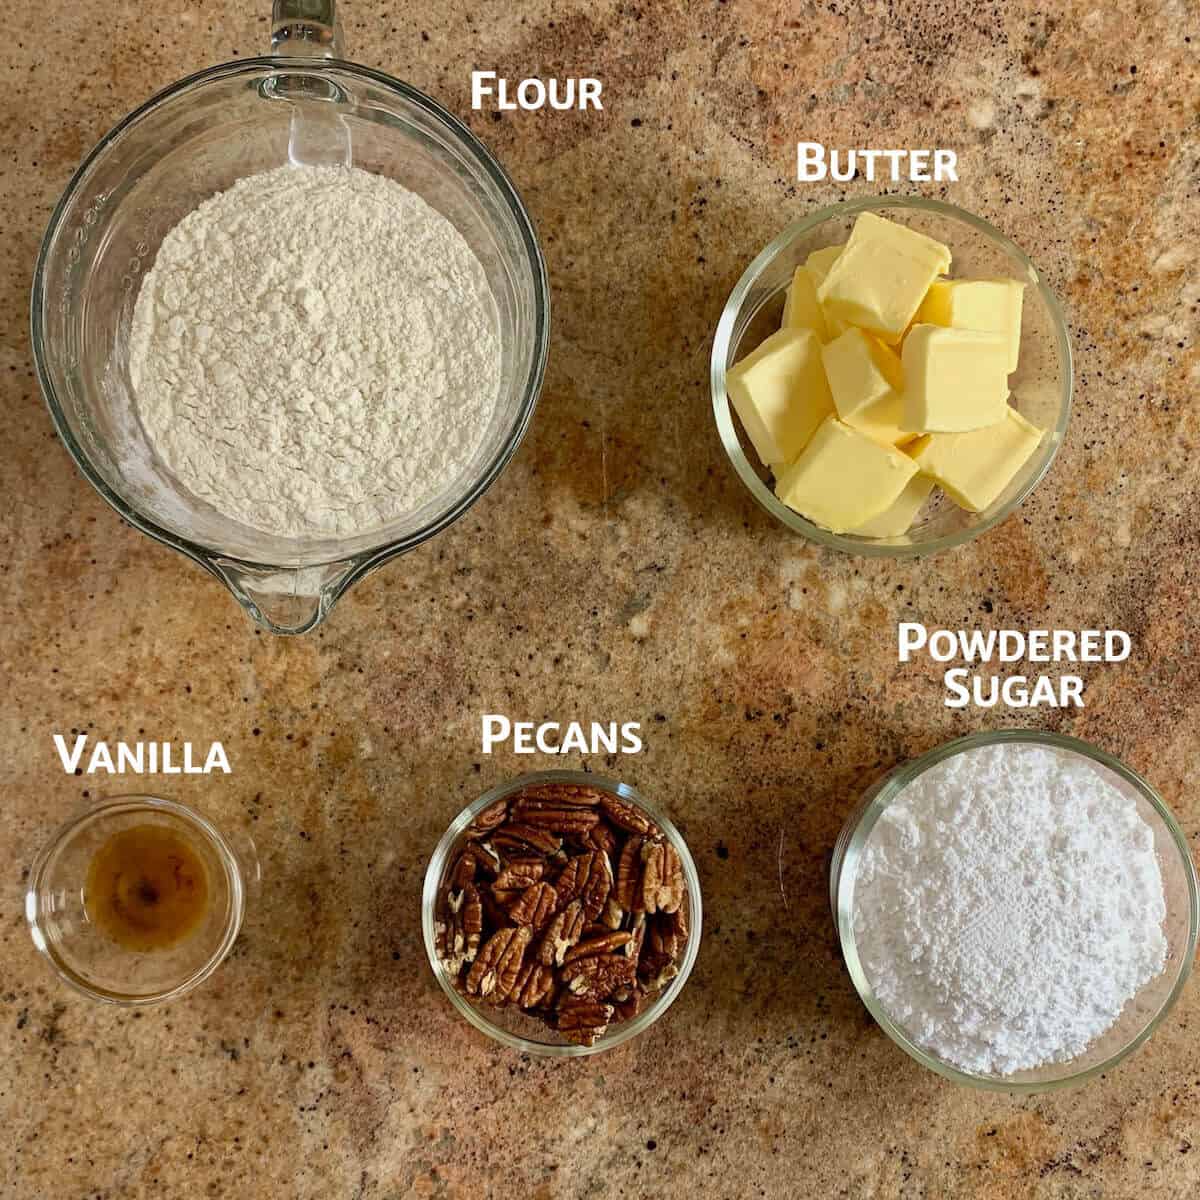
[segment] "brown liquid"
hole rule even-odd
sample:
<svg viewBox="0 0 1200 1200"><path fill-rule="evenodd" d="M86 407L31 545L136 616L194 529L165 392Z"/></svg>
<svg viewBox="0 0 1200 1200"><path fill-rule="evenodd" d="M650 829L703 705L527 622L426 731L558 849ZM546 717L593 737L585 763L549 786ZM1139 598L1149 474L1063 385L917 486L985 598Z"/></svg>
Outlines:
<svg viewBox="0 0 1200 1200"><path fill-rule="evenodd" d="M162 825L146 824L122 830L106 840L92 859L85 884L84 905L89 919L99 931L125 949L140 952L169 948L193 933L207 911L209 897L208 878L204 863L183 835Z"/></svg>

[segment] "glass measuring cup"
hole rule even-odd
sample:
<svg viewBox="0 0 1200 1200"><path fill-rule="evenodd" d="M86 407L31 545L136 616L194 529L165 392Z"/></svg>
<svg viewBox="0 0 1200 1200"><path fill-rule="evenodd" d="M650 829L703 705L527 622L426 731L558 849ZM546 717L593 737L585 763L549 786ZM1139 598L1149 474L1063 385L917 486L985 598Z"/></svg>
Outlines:
<svg viewBox="0 0 1200 1200"><path fill-rule="evenodd" d="M480 497L513 455L533 415L544 371L549 338L549 297L544 260L528 214L504 170L463 124L422 93L385 74L344 60L333 0L275 0L271 55L221 64L179 81L132 112L95 147L76 172L53 214L37 260L32 296L32 343L38 376L57 430L80 470L106 501L134 527L185 554L222 580L253 619L274 634L311 631L350 584L450 525ZM202 201L239 178L286 164L351 165L393 178L421 196L455 225L480 260L496 303L503 360L496 409L479 447L461 477L416 511L360 534L286 538L268 534L226 517L182 487L154 451L140 422L127 368L129 328L139 286L166 232Z"/></svg>

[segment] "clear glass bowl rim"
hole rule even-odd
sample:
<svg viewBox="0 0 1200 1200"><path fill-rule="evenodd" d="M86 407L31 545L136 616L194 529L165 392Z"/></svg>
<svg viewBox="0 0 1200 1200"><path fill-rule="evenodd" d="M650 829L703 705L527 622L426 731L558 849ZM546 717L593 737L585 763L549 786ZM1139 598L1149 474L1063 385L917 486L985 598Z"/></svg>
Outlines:
<svg viewBox="0 0 1200 1200"><path fill-rule="evenodd" d="M682 991L694 966L702 937L702 907L699 877L689 848L673 822L629 785L597 774L574 770L551 770L523 774L493 787L462 810L439 840L426 870L421 903L421 921L426 954L436 980L456 1010L477 1029L513 1050L543 1057L570 1058L588 1056L617 1047L648 1029L670 1006ZM485 1012L464 999L448 980L437 953L435 921L439 883L449 855L458 838L479 812L494 802L531 785L559 783L588 786L602 789L644 810L663 832L679 854L689 894L689 934L678 974L634 1020L622 1023L593 1046L541 1043L517 1036L489 1020Z"/></svg>
<svg viewBox="0 0 1200 1200"><path fill-rule="evenodd" d="M761 507L790 529L820 544L850 554L868 557L914 557L938 553L969 542L1003 521L1032 493L1049 471L1065 439L1070 419L1074 378L1073 355L1069 331L1062 306L1022 248L987 221L962 208L933 198L900 196L873 196L827 205L789 224L750 262L726 302L717 325L710 362L710 386L714 416L721 443L737 475ZM874 212L891 207L932 213L967 223L1016 258L1030 274L1050 314L1062 368L1059 415L1046 459L1012 498L989 517L972 526L926 542L894 545L833 533L805 519L782 504L760 478L748 460L737 435L726 389L726 361L739 313L750 290L765 268L791 241L828 220L868 211Z"/></svg>
<svg viewBox="0 0 1200 1200"><path fill-rule="evenodd" d="M390 90L444 125L491 179L506 202L519 232L534 277L534 351L521 402L507 436L467 493L437 519L401 539L347 556L335 554L325 560L306 563L307 568L353 564L328 595L328 608L358 579L393 557L409 551L455 522L486 492L518 449L530 424L542 386L549 351L550 293L545 259L530 216L508 174L486 146L461 121L427 95L400 80L369 67L348 60L258 56L217 64L182 78L151 96L114 125L87 154L72 176L52 212L36 260L30 304L31 342L37 377L59 437L83 476L118 515L147 536L180 552L216 575L212 562L216 558L254 570L290 569L289 565L263 562L232 556L168 530L133 508L107 484L71 431L51 381L46 359L43 319L46 267L68 208L93 165L113 141L150 112L181 93L214 80L277 72L321 75L336 69Z"/></svg>
<svg viewBox="0 0 1200 1200"><path fill-rule="evenodd" d="M950 740L898 766L867 790L862 801L847 819L835 846L830 872L831 902L843 957L857 993L877 1023L897 1045L922 1065L953 1082L978 1089L1019 1094L1035 1094L1079 1085L1108 1071L1147 1041L1176 1003L1193 969L1200 926L1200 890L1187 839L1170 809L1151 784L1120 759L1082 739L1045 731L1006 729L968 735ZM920 774L959 752L1002 743L1025 743L1075 752L1107 768L1136 789L1162 820L1180 857L1187 883L1189 932L1177 979L1159 1009L1131 1040L1099 1064L1054 1080L1007 1081L1002 1078L973 1075L947 1064L912 1042L877 1000L858 957L853 930L850 883L853 873L844 870L847 861L855 868L859 854L883 810Z"/></svg>
<svg viewBox="0 0 1200 1200"><path fill-rule="evenodd" d="M195 809L171 800L144 794L130 794L107 798L90 806L58 827L37 855L31 868L25 895L25 914L32 941L40 954L50 963L58 977L78 992L92 999L123 1007L145 1007L175 999L193 990L214 973L228 955L240 932L245 913L245 885L235 852L217 827ZM169 814L192 827L214 850L226 874L230 891L230 916L220 942L208 959L181 983L162 992L130 995L95 986L80 977L54 953L52 942L41 929L39 895L42 877L55 851L83 826L109 815L147 810Z"/></svg>

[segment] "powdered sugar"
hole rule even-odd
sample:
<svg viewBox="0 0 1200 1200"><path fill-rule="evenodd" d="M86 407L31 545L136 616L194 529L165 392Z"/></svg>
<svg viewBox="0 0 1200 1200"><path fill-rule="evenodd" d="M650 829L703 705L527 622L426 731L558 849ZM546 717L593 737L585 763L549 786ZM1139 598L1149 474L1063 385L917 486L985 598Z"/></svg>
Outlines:
<svg viewBox="0 0 1200 1200"><path fill-rule="evenodd" d="M961 752L921 774L883 813L866 841L854 889L854 925L857 950L879 1001L915 1042L967 1072L1001 1075L1073 1058L1111 1027L1139 989L1163 970L1166 953L1164 892L1152 831L1117 785L1081 755L1033 745L999 744Z"/></svg>
<svg viewBox="0 0 1200 1200"><path fill-rule="evenodd" d="M458 230L420 198L390 179L353 168L284 167L242 179L189 214L168 233L139 292L131 330L130 370L142 422L155 449L185 486L224 514L255 528L283 536L364 532L413 511L460 477L482 440L496 403L501 368L495 307L481 264Z"/></svg>

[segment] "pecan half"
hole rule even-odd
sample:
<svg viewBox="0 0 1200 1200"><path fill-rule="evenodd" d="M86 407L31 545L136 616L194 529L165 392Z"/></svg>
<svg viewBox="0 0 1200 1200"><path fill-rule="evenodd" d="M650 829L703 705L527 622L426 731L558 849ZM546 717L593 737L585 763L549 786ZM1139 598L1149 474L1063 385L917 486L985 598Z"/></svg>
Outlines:
<svg viewBox="0 0 1200 1200"><path fill-rule="evenodd" d="M554 886L545 882L539 882L525 889L509 907L509 916L517 925L530 927L535 931L540 930L554 915L558 907L558 896Z"/></svg>
<svg viewBox="0 0 1200 1200"><path fill-rule="evenodd" d="M557 837L549 831L519 822L510 822L492 836L493 845L525 851L531 848L548 855L553 853L561 847L561 838Z"/></svg>
<svg viewBox="0 0 1200 1200"><path fill-rule="evenodd" d="M520 802L513 809L514 820L523 824L565 835L584 835L600 821L599 813L588 807L556 804L552 801L533 800Z"/></svg>
<svg viewBox="0 0 1200 1200"><path fill-rule="evenodd" d="M513 858L498 874L493 884L495 890L522 890L543 879L547 870L547 864L545 858Z"/></svg>
<svg viewBox="0 0 1200 1200"><path fill-rule="evenodd" d="M620 928L624 921L625 909L610 895L600 916L599 920L602 925L608 929L616 930Z"/></svg>
<svg viewBox="0 0 1200 1200"><path fill-rule="evenodd" d="M556 984L554 970L540 963L535 961L526 963L517 986L514 990L514 995L519 1006L524 1009L535 1008L545 1003L553 994Z"/></svg>
<svg viewBox="0 0 1200 1200"><path fill-rule="evenodd" d="M591 1046L605 1033L614 1013L612 1005L576 997L570 997L563 1000L559 1007L557 1017L557 1028L564 1038L579 1045Z"/></svg>
<svg viewBox="0 0 1200 1200"><path fill-rule="evenodd" d="M474 885L468 884L464 889L447 893L442 917L437 925L439 955L451 973L457 973L465 963L471 962L475 957L480 944L483 918L480 897Z"/></svg>
<svg viewBox="0 0 1200 1200"><path fill-rule="evenodd" d="M448 875L448 886L455 891L459 891L469 884L474 883L476 876L476 861L474 855L468 849L461 853L455 861Z"/></svg>
<svg viewBox="0 0 1200 1200"><path fill-rule="evenodd" d="M620 986L632 983L636 974L636 964L622 954L597 954L567 962L559 974L559 978L571 994L594 999L605 999Z"/></svg>
<svg viewBox="0 0 1200 1200"><path fill-rule="evenodd" d="M479 836L487 833L499 826L506 818L508 811L508 799L501 799L483 809L475 818L468 828L468 833L473 836Z"/></svg>
<svg viewBox="0 0 1200 1200"><path fill-rule="evenodd" d="M606 793L599 802L609 821L620 828L632 833L644 835L658 832L652 821L638 809L623 801Z"/></svg>
<svg viewBox="0 0 1200 1200"><path fill-rule="evenodd" d="M639 899L639 886L642 874L641 852L645 840L639 835L633 835L628 838L621 852L616 870L615 897L618 904L626 911L633 911Z"/></svg>
<svg viewBox="0 0 1200 1200"><path fill-rule="evenodd" d="M562 784L543 784L529 787L521 792L520 802L537 800L550 802L560 805L595 807L600 803L605 794L598 789L582 785Z"/></svg>
<svg viewBox="0 0 1200 1200"><path fill-rule="evenodd" d="M582 842L585 847L600 851L609 856L616 855L620 847L618 838L612 827L606 821L598 821L583 837Z"/></svg>
<svg viewBox="0 0 1200 1200"><path fill-rule="evenodd" d="M498 1003L510 995L519 975L524 954L531 938L529 927L509 927L498 931L491 936L479 952L467 975L466 986L468 993L485 997L493 996Z"/></svg>
<svg viewBox="0 0 1200 1200"><path fill-rule="evenodd" d="M621 1021L628 1021L640 1014L645 1002L645 993L636 987L631 989L625 989L614 998L614 1009L616 1018Z"/></svg>
<svg viewBox="0 0 1200 1200"><path fill-rule="evenodd" d="M592 922L604 908L612 887L612 869L607 856L600 851L593 851L569 859L556 884L560 901L564 905L577 898L582 898L586 922Z"/></svg>
<svg viewBox="0 0 1200 1200"><path fill-rule="evenodd" d="M632 933L625 931L619 931L593 936L579 942L567 952L563 960L564 965L577 959L591 955L612 953L623 947L632 940Z"/></svg>
<svg viewBox="0 0 1200 1200"><path fill-rule="evenodd" d="M538 960L545 966L562 965L569 950L580 940L585 924L582 901L574 900L555 916L546 931L538 948Z"/></svg>
<svg viewBox="0 0 1200 1200"><path fill-rule="evenodd" d="M685 888L681 862L673 846L665 842L647 841L641 849L642 869L637 908L648 913L663 912L672 913L678 910L682 902Z"/></svg>

